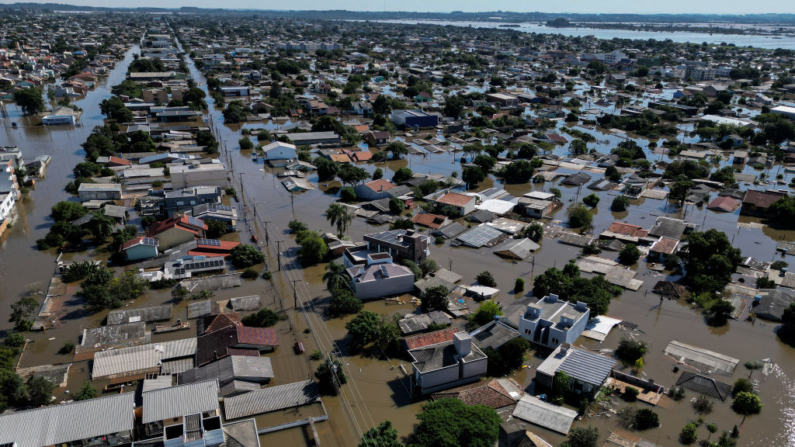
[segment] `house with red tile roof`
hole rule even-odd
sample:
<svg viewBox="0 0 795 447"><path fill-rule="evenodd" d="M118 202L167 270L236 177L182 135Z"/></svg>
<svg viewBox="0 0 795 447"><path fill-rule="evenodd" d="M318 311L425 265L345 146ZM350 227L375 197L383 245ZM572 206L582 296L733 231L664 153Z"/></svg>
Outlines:
<svg viewBox="0 0 795 447"><path fill-rule="evenodd" d="M474 196L470 196L454 192L446 192L434 199L431 200L441 207L451 207L457 210L459 215L464 216L474 211L476 204L476 199Z"/></svg>
<svg viewBox="0 0 795 447"><path fill-rule="evenodd" d="M428 213L420 213L412 217L413 223L434 229L438 229L448 224L449 220L445 216Z"/></svg>
<svg viewBox="0 0 795 447"><path fill-rule="evenodd" d="M660 237L650 248L649 252L650 258L663 261L670 256L675 254L678 248L680 241L676 239L665 237Z"/></svg>
<svg viewBox="0 0 795 447"><path fill-rule="evenodd" d="M625 239L624 237L635 241L639 238L647 237L649 230L643 228L643 227L622 222L613 222L606 232L602 233L602 236L620 239Z"/></svg>
<svg viewBox="0 0 795 447"><path fill-rule="evenodd" d="M388 191L396 186L389 181L384 179L381 179L357 185L354 188L357 198L365 200L375 200L392 197L386 192Z"/></svg>
<svg viewBox="0 0 795 447"><path fill-rule="evenodd" d="M129 160L114 156L109 156L107 165L110 167L118 167L129 166L131 165L131 161Z"/></svg>
<svg viewBox="0 0 795 447"><path fill-rule="evenodd" d="M452 340L455 333L459 331L457 328L452 327L432 332L420 334L405 338L403 342L407 349L410 350L432 345Z"/></svg>
<svg viewBox="0 0 795 447"><path fill-rule="evenodd" d="M240 242L226 241L211 239L198 239L196 249L188 251L188 255L193 256L207 256L209 257L223 255L226 259L231 255L231 251L240 244Z"/></svg>
<svg viewBox="0 0 795 447"><path fill-rule="evenodd" d="M732 213L737 210L740 205L739 201L731 197L727 196L717 198L708 204L707 209L715 211L725 212Z"/></svg>
<svg viewBox="0 0 795 447"><path fill-rule="evenodd" d="M202 220L189 216L176 216L173 218L157 222L149 226L148 237L158 239L160 250L166 250L170 248L190 241L196 238L204 238L208 227Z"/></svg>

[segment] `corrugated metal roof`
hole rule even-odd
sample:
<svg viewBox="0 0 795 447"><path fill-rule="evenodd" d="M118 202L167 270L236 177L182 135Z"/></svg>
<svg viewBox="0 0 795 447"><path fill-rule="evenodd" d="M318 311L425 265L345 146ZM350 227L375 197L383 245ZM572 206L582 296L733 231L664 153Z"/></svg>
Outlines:
<svg viewBox="0 0 795 447"><path fill-rule="evenodd" d="M149 322L172 319L172 305L163 305L134 309L126 309L114 310L109 313L107 319L107 325L113 325L140 321Z"/></svg>
<svg viewBox="0 0 795 447"><path fill-rule="evenodd" d="M142 392L148 392L171 387L173 384L173 379L171 375L160 375L155 378L147 378L143 381L143 385Z"/></svg>
<svg viewBox="0 0 795 447"><path fill-rule="evenodd" d="M0 443L16 443L18 447L36 447L60 444L78 440L129 431L134 428L134 393L126 393L65 404L18 412L0 416Z"/></svg>
<svg viewBox="0 0 795 447"><path fill-rule="evenodd" d="M534 396L524 395L518 403L513 413L513 416L531 423L565 435L567 434L578 412L544 402Z"/></svg>
<svg viewBox="0 0 795 447"><path fill-rule="evenodd" d="M250 392L225 399L224 403L226 420L231 420L293 407L307 405L320 400L317 385L311 380L283 385Z"/></svg>
<svg viewBox="0 0 795 447"><path fill-rule="evenodd" d="M191 357L195 355L197 350L197 340L196 336L191 338L158 343L158 345L162 346L163 353L162 360L168 360L183 357Z"/></svg>
<svg viewBox="0 0 795 447"><path fill-rule="evenodd" d="M574 348L570 348L570 351L557 370L562 371L577 380L598 386L602 385L610 373L614 365L616 364L616 360L605 357L601 355L581 350Z"/></svg>
<svg viewBox="0 0 795 447"><path fill-rule="evenodd" d="M258 310L261 305L260 295L252 295L254 296L239 297L230 299L230 304L233 310L238 311L243 311Z"/></svg>
<svg viewBox="0 0 795 447"><path fill-rule="evenodd" d="M92 379L104 378L114 375L139 371L143 371L151 368L155 368L160 364L162 353L155 350L149 345L145 345L99 352L95 354L92 372Z"/></svg>
<svg viewBox="0 0 795 447"><path fill-rule="evenodd" d="M164 361L161 366L161 374L175 374L184 372L193 368L194 366L194 358L185 358L183 359L179 359L167 361Z"/></svg>
<svg viewBox="0 0 795 447"><path fill-rule="evenodd" d="M146 424L152 422L194 414L212 411L219 409L219 403L218 399L219 389L217 380L207 381L173 387L149 392L143 394L143 410L142 423Z"/></svg>

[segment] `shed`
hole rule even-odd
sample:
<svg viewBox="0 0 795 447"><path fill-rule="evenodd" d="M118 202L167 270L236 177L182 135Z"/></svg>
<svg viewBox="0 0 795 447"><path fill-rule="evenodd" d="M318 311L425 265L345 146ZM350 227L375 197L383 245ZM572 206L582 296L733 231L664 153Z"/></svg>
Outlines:
<svg viewBox="0 0 795 447"><path fill-rule="evenodd" d="M285 409L307 405L320 401L318 385L311 380L271 387L231 397L224 400L225 419L231 420Z"/></svg>
<svg viewBox="0 0 795 447"><path fill-rule="evenodd" d="M511 340L520 336L518 331L499 321L492 321L469 333L474 343L480 350L492 349L497 350L503 345Z"/></svg>
<svg viewBox="0 0 795 447"><path fill-rule="evenodd" d="M171 320L173 313L173 305L167 305L156 306L134 309L124 309L114 310L109 313L107 319L107 325L113 325L128 323L133 323L142 321L148 323L153 322Z"/></svg>
<svg viewBox="0 0 795 447"><path fill-rule="evenodd" d="M493 246L508 236L494 228L484 224L482 224L460 235L456 238L461 244L475 248L479 248L485 246Z"/></svg>
<svg viewBox="0 0 795 447"><path fill-rule="evenodd" d="M664 352L668 355L679 361L705 372L713 372L731 376L740 359L733 358L719 353L683 343L674 340L669 343Z"/></svg>
<svg viewBox="0 0 795 447"><path fill-rule="evenodd" d="M495 247L494 253L501 256L522 260L530 256L531 253L539 249L541 247L529 238L517 239L513 239L511 238Z"/></svg>
<svg viewBox="0 0 795 447"><path fill-rule="evenodd" d="M261 305L261 300L259 295L252 295L254 296L239 297L230 299L229 302L231 307L235 312L246 311L252 311L260 309Z"/></svg>
<svg viewBox="0 0 795 447"><path fill-rule="evenodd" d="M724 402L731 394L732 390L732 386L718 381L712 378L691 372L684 371L676 383L676 385L695 392L706 395Z"/></svg>
<svg viewBox="0 0 795 447"><path fill-rule="evenodd" d="M561 434L566 435L577 416L577 412L563 407L544 402L533 396L525 395L519 400L512 416Z"/></svg>

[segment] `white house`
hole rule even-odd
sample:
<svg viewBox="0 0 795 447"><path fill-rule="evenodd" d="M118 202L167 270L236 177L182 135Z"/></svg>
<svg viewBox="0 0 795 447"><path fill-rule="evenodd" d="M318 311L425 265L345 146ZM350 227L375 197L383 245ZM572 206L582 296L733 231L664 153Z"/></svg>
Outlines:
<svg viewBox="0 0 795 447"><path fill-rule="evenodd" d="M51 114L44 116L42 119L42 125L74 125L76 120L74 110L68 107L60 107Z"/></svg>
<svg viewBox="0 0 795 447"><path fill-rule="evenodd" d="M297 149L295 145L277 141L267 145L262 148L264 152L264 158L267 160L291 160L297 158Z"/></svg>
<svg viewBox="0 0 795 447"><path fill-rule="evenodd" d="M471 336L465 332L457 332L451 340L410 350L409 353L414 360L412 364L414 373L413 377L414 385L423 394L434 392L478 381L482 375L486 374L488 358L477 346L473 345Z"/></svg>
<svg viewBox="0 0 795 447"><path fill-rule="evenodd" d="M564 343L573 344L586 328L590 313L590 310L584 302L573 303L562 300L556 295L551 294L534 303L528 304L525 311L518 319L518 331L526 339L532 343L553 349ZM511 324L510 318L502 318L507 324Z"/></svg>

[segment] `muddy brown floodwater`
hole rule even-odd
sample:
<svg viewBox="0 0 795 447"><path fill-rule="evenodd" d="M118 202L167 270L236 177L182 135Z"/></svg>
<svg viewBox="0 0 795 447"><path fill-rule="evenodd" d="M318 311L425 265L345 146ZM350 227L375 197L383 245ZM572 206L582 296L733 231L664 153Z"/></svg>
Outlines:
<svg viewBox="0 0 795 447"><path fill-rule="evenodd" d="M399 364L411 371L411 363L398 359L385 360L348 353L345 324L350 318L325 320L322 310L329 297L321 281L324 265L302 269L296 258L296 243L287 231L287 223L294 218L307 223L313 230L334 231L322 213L337 197L324 192L323 183L314 191L292 195L283 188L272 170L250 160L251 151L240 151L237 145L243 125L222 125L221 109L208 97L210 108L206 116L222 143L222 156L245 205L244 220L264 242L266 230L272 243L264 248L268 270L277 271L277 240L281 249L281 272L274 273L272 282L246 280L241 288L214 292L216 300L259 293L265 305L288 316L277 325L281 346L271 357L276 377L274 385L308 379L319 363L293 353L291 346L297 340L303 342L307 351L338 352L351 381L342 387L341 396L323 398L330 420L316 424L322 445L355 446L361 433L387 419L392 421L403 439L412 432L422 403L409 401ZM645 284L638 292L626 291L612 303L608 315L639 325L634 335L650 344L642 374L665 386L672 386L679 374L673 374L674 361L662 355L665 346L674 339L735 357L742 361L768 359L776 365L769 376L754 372L764 407L761 414L744 420L730 410L729 403L718 403L705 420L716 423L721 431L740 425L740 446L795 446L795 348L783 344L775 335L776 324L732 321L724 328L707 327L702 316L683 302L663 301L647 292L662 275L646 269L645 263L635 267ZM45 153L54 157L46 176L18 205L19 217L0 248L0 304L6 316L11 304L32 286L45 291L54 269L55 252L35 250L35 240L44 236L52 223L48 216L52 204L71 198L62 188L72 177L71 168L83 159L82 144L94 126L103 124L98 102L110 96L109 87L123 81L134 47L103 82L77 105L85 110L79 128L47 128L37 125L37 119L21 117L19 109L9 104L0 137L0 145L18 145L28 160ZM464 276L463 282L472 282L477 272L491 270L502 290L497 299L504 306L521 297L510 291L517 276L529 281L548 267L561 266L578 255L580 250L546 238L533 260L507 262L484 249L453 248L448 244L431 246L432 259ZM778 240L795 240L795 234L751 225L739 227L738 223L754 223L754 219L688 207L687 220L726 232L744 254L767 262L776 257L775 247ZM72 358L56 354L64 341L78 342L81 329L100 325L107 313L86 314L78 303L73 303L74 309L58 328L28 335L31 341L24 353L21 366L68 362ZM684 211L659 200L645 199L633 201L629 213L613 214L608 209L614 193L598 192L601 201L594 218L594 234L604 231L616 219L650 228L657 216L683 217ZM688 421L699 418L690 405L691 392L680 402L664 400L658 410L663 427L637 435L664 446L678 445L677 434ZM410 166L415 172L445 174L460 170L460 154L433 154L362 166L370 172L380 166L388 180L399 167ZM304 427L261 436L261 442L276 445L308 445L311 433ZM539 185L506 185L507 190L517 197L532 189L560 188L566 205L578 197L578 189L549 184ZM615 414L604 416L576 421L575 426L599 426L602 439L617 426ZM414 312L414 306L370 302L364 308L385 315ZM77 362L71 371L68 389L74 392L89 376L88 362ZM577 343L592 349L614 349L624 333L616 329L602 344L581 338ZM170 301L169 291L151 291L131 305L136 306L160 304ZM529 357L529 368L520 370L513 378L530 388L540 358ZM347 233L358 241L365 233L384 230L356 218ZM297 413L260 416L261 423L314 414L315 408L306 408ZM613 136L585 129L597 135L599 152L606 152L619 141ZM193 330L154 336L155 342L192 336ZM556 445L565 438L537 427L532 429ZM740 364L731 378L716 377L728 383L749 374ZM191 75L206 89L205 79L190 63ZM175 306L175 318L185 318L185 303ZM276 127L271 122L244 125L248 128ZM490 178L479 189L501 185ZM10 324L2 317L0 330L10 330ZM554 218L565 221L565 209L557 212ZM73 255L77 260L91 256L91 252ZM298 310L294 306L293 291L298 295ZM316 173L307 178L317 185ZM10 120L18 123L18 129L10 128ZM708 435L703 427L699 433L702 439ZM579 197L592 193L584 188Z"/></svg>

